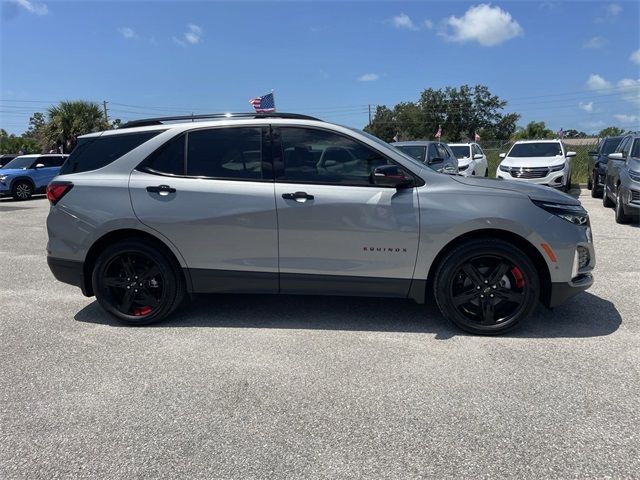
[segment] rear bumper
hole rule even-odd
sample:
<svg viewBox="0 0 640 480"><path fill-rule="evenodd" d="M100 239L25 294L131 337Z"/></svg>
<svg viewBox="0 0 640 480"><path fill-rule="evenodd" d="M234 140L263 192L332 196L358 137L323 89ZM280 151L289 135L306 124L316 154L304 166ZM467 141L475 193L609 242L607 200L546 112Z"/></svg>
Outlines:
<svg viewBox="0 0 640 480"><path fill-rule="evenodd" d="M594 280L592 275L589 272L578 276L571 281L566 283L562 282L552 283L551 290L551 294L549 300L549 308L554 307L562 304L579 293L580 293L588 289L592 285Z"/></svg>
<svg viewBox="0 0 640 480"><path fill-rule="evenodd" d="M53 275L58 281L79 287L85 296L89 296L85 289L84 272L84 266L83 262L62 259L48 256L47 261L49 267Z"/></svg>

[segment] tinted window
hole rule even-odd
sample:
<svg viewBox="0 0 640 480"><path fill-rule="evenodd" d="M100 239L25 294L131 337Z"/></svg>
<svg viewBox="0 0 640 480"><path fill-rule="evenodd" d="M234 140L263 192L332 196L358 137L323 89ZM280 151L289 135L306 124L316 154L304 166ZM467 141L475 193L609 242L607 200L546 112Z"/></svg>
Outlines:
<svg viewBox="0 0 640 480"><path fill-rule="evenodd" d="M376 167L388 164L387 160L377 152L349 138L333 133L320 130L290 127L282 129L282 143L284 163L284 179L304 183L324 183L342 185L371 185L370 175Z"/></svg>
<svg viewBox="0 0 640 480"><path fill-rule="evenodd" d="M615 151L616 153L623 152L626 146L629 141L629 137L626 137L622 139L618 146L617 146Z"/></svg>
<svg viewBox="0 0 640 480"><path fill-rule="evenodd" d="M559 143L523 143L521 144L515 144L512 148L508 155L510 157L552 157L562 155L561 147Z"/></svg>
<svg viewBox="0 0 640 480"><path fill-rule="evenodd" d="M262 137L261 128L237 127L239 128L221 128L188 132L187 175L192 176L201 176L217 178L238 179L262 179Z"/></svg>
<svg viewBox="0 0 640 480"><path fill-rule="evenodd" d="M445 160L451 157L451 156L445 145L438 143L436 146L438 153L438 157L441 158Z"/></svg>
<svg viewBox="0 0 640 480"><path fill-rule="evenodd" d="M473 145L473 153L476 154L483 155L483 153L481 149L478 145Z"/></svg>
<svg viewBox="0 0 640 480"><path fill-rule="evenodd" d="M185 146L185 135L181 135L169 141L149 156L144 163L143 169L150 172L155 173L175 175L185 175L185 164L184 160Z"/></svg>
<svg viewBox="0 0 640 480"><path fill-rule="evenodd" d="M618 146L620 144L621 140L620 138L616 138L614 139L608 139L603 142L601 149L601 153L607 155L614 152Z"/></svg>
<svg viewBox="0 0 640 480"><path fill-rule="evenodd" d="M640 158L640 139L636 139L634 143L633 148L631 152L631 156L636 158Z"/></svg>
<svg viewBox="0 0 640 480"><path fill-rule="evenodd" d="M36 159L33 157L26 157L20 156L15 158L6 164L3 168L10 169L27 169L31 167Z"/></svg>
<svg viewBox="0 0 640 480"><path fill-rule="evenodd" d="M422 146L416 146L407 145L403 146L397 146L397 148L406 154L422 163L425 161L426 151L426 147Z"/></svg>
<svg viewBox="0 0 640 480"><path fill-rule="evenodd" d="M438 151L435 143L430 143L428 149L428 158L430 162L434 159L439 157Z"/></svg>
<svg viewBox="0 0 640 480"><path fill-rule="evenodd" d="M66 157L63 157L58 155L56 156L44 156L39 159L38 158L38 163L42 163L46 167L58 167L62 165Z"/></svg>
<svg viewBox="0 0 640 480"><path fill-rule="evenodd" d="M622 148L622 152L624 157L626 157L629 155L633 141L634 140L630 137L627 137L626 142Z"/></svg>
<svg viewBox="0 0 640 480"><path fill-rule="evenodd" d="M460 159L461 158L470 157L470 147L466 146L450 146L450 147L454 154L456 158Z"/></svg>
<svg viewBox="0 0 640 480"><path fill-rule="evenodd" d="M115 160L162 132L161 130L149 132L112 135L86 138L80 140L68 159L64 164L60 171L60 175L82 172L99 169L111 163Z"/></svg>

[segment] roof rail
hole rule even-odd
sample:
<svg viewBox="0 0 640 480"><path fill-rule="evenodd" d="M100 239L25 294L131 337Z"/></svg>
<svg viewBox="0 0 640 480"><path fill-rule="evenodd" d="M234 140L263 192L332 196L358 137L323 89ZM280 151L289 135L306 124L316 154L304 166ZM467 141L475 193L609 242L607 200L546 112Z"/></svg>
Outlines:
<svg viewBox="0 0 640 480"><path fill-rule="evenodd" d="M172 116L149 118L129 121L119 126L119 129L157 125L161 125L165 122L174 121L190 121L210 119L250 118L276 118L291 119L318 120L318 118L302 114L288 113L248 113L225 113L203 114L194 115Z"/></svg>

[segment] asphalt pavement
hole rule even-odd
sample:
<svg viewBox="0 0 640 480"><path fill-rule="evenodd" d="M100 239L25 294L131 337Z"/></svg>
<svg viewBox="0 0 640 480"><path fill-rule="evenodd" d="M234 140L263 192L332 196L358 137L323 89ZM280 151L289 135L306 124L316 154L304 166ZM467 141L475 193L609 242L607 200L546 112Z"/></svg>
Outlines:
<svg viewBox="0 0 640 480"><path fill-rule="evenodd" d="M597 254L596 281L592 289L550 312L541 306L524 327L504 337L480 337L463 334L443 320L434 306L419 306L408 300L334 297L212 295L200 299L168 321L155 326L135 328L118 325L77 289L53 280L45 258L47 201L42 197L24 202L0 199L0 478L237 478L241 479L362 478L640 478L640 227L615 224L613 212L583 192L580 198L590 213Z"/></svg>

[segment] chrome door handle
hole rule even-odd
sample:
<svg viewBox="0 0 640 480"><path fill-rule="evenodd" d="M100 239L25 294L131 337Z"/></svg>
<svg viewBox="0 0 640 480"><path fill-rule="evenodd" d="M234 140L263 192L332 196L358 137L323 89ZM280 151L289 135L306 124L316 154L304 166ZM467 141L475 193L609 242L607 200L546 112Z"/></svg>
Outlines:
<svg viewBox="0 0 640 480"><path fill-rule="evenodd" d="M290 193L283 193L282 196L283 199L300 201L313 200L315 196L311 195L310 195L305 192L304 192L298 191L300 192Z"/></svg>
<svg viewBox="0 0 640 480"><path fill-rule="evenodd" d="M146 189L149 192L154 193L158 193L162 195L166 195L170 193L175 193L176 189L171 187L168 185L160 185L158 186L147 186Z"/></svg>

